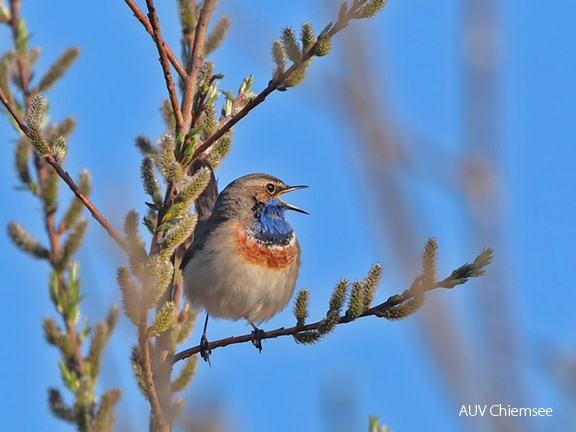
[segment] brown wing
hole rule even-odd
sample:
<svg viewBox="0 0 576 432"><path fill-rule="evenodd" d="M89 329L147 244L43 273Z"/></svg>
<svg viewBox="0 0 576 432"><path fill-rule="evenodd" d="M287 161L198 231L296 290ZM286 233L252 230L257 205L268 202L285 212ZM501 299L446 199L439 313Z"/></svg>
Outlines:
<svg viewBox="0 0 576 432"><path fill-rule="evenodd" d="M205 190L200 195L195 202L195 208L198 215L198 222L193 235L193 241L191 245L183 255L180 267L182 270L191 258L192 259L195 253L203 247L209 232L207 227L214 222L209 222L210 217L218 196L218 189L217 184L212 167L205 159L196 159L193 163L190 169L190 174L192 174L202 167L208 167L211 173L211 178Z"/></svg>
<svg viewBox="0 0 576 432"><path fill-rule="evenodd" d="M198 159L193 162L189 172L192 174L202 167L205 167L209 169L211 174L211 178L206 188L199 196L195 202L195 207L198 217L199 222L206 221L211 214L218 196L218 187L214 172L209 162L203 159Z"/></svg>

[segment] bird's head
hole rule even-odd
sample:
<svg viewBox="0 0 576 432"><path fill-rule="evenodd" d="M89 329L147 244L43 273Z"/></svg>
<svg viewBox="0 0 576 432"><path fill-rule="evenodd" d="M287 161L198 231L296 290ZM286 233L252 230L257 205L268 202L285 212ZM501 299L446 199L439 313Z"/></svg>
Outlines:
<svg viewBox="0 0 576 432"><path fill-rule="evenodd" d="M239 178L228 185L222 192L220 198L221 204L227 207L228 211L234 211L239 217L247 222L254 221L262 225L264 229L277 227L276 221L284 221L284 216L285 210L293 210L301 213L308 214L309 213L283 200L281 196L287 193L307 187L302 185L294 186L290 186L277 178L266 174L251 174Z"/></svg>

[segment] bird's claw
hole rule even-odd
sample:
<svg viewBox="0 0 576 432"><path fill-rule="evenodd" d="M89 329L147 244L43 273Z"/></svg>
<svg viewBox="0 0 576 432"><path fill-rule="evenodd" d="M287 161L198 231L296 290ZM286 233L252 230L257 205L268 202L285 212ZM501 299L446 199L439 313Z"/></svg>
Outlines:
<svg viewBox="0 0 576 432"><path fill-rule="evenodd" d="M261 342L265 332L262 330L258 328L254 327L254 329L251 334L252 334L252 343L259 351L260 353L262 350L262 344Z"/></svg>
<svg viewBox="0 0 576 432"><path fill-rule="evenodd" d="M210 347L210 343L207 339L206 335L204 333L201 338L200 345L200 354L203 360L207 362L211 367L210 359L211 351Z"/></svg>

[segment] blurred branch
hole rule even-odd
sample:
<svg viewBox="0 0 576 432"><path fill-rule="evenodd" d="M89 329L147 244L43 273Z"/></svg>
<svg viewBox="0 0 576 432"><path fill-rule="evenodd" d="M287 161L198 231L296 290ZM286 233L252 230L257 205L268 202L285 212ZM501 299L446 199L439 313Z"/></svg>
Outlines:
<svg viewBox="0 0 576 432"><path fill-rule="evenodd" d="M18 76L20 80L20 87L24 90L26 98L29 94L29 78L27 71L25 59L23 55L24 53L25 44L22 43L21 32L19 28L22 22L20 18L20 14L21 0L10 0L11 16L10 25L12 33L12 38L15 43L16 49L18 54L17 58Z"/></svg>
<svg viewBox="0 0 576 432"><path fill-rule="evenodd" d="M146 323L148 312L145 308L141 312L140 323L138 326L138 342L140 349L140 353L141 359L140 364L142 368L143 376L146 386L146 390L150 405L153 419L150 426L157 432L168 432L170 429L169 423L167 422L165 413L160 402L154 378L154 374L152 370L152 365L150 341Z"/></svg>

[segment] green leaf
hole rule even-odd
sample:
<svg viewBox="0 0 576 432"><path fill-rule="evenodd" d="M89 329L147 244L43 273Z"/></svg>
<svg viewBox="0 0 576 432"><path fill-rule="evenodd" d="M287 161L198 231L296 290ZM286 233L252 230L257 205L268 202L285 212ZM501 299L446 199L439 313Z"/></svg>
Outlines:
<svg viewBox="0 0 576 432"><path fill-rule="evenodd" d="M68 285L66 293L67 297L66 306L64 313L67 319L75 325L77 324L80 316L79 304L82 299L80 295L80 288L81 286L78 274L78 268L79 266L77 261L73 261L69 267Z"/></svg>
<svg viewBox="0 0 576 432"><path fill-rule="evenodd" d="M51 271L49 277L49 291L52 302L60 314L64 314L64 307L60 295L59 282L58 275L55 271Z"/></svg>
<svg viewBox="0 0 576 432"><path fill-rule="evenodd" d="M58 363L60 371L61 378L66 388L74 392L78 389L79 383L75 373L69 369L65 362L62 360Z"/></svg>
<svg viewBox="0 0 576 432"><path fill-rule="evenodd" d="M143 223L152 235L153 234L155 233L155 226L153 222L147 217L143 217Z"/></svg>

